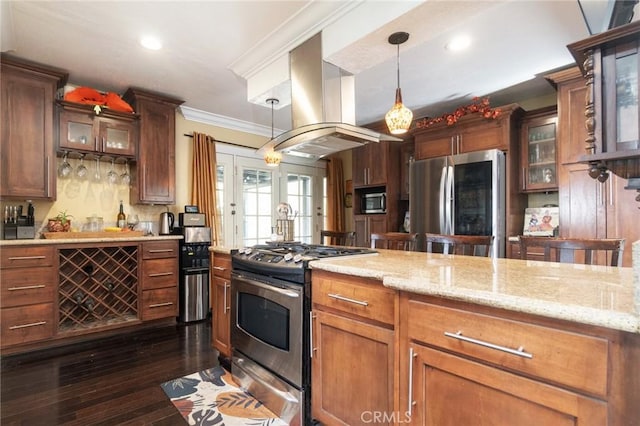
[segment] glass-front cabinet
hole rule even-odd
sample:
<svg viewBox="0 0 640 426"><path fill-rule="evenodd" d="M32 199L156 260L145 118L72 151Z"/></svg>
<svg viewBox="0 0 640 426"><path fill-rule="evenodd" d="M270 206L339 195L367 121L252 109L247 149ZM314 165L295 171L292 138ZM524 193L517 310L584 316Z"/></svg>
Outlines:
<svg viewBox="0 0 640 426"><path fill-rule="evenodd" d="M528 112L523 120L522 129L521 186L521 192L528 192L554 191L558 189L557 174L556 140L557 122L557 116L556 107Z"/></svg>
<svg viewBox="0 0 640 426"><path fill-rule="evenodd" d="M96 114L92 106L79 105L60 102L59 108L59 132L58 149L110 155L135 158L138 135L137 126L138 115L133 114L118 113L102 109L101 114Z"/></svg>

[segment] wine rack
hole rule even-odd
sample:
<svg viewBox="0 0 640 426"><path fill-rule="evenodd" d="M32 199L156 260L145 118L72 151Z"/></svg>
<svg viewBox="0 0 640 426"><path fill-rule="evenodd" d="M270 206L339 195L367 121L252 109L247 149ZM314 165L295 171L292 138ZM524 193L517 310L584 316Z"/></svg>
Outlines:
<svg viewBox="0 0 640 426"><path fill-rule="evenodd" d="M59 311L58 332L62 333L106 326L138 319L138 245L124 246L111 247L70 248L59 250Z"/></svg>

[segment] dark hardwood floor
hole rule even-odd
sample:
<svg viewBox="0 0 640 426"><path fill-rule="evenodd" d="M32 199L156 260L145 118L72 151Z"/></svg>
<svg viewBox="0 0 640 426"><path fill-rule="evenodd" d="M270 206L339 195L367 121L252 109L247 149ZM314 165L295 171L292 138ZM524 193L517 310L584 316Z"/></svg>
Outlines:
<svg viewBox="0 0 640 426"><path fill-rule="evenodd" d="M186 325L180 324L127 333L114 337L76 344L62 348L12 356L2 357L1 364L0 425L185 425L185 421L161 389L160 383L218 365L218 352L211 347L211 332L210 321Z"/></svg>

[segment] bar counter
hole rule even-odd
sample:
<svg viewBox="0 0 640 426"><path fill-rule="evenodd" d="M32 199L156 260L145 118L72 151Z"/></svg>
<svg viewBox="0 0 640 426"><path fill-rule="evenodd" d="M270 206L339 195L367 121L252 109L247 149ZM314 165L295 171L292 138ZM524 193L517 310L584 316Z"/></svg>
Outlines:
<svg viewBox="0 0 640 426"><path fill-rule="evenodd" d="M378 254L325 259L310 262L312 269L380 280L385 287L421 294L431 295L509 310L640 334L640 295L638 279L640 241L634 245L634 267L611 267L509 259L462 256L388 250L378 250Z"/></svg>

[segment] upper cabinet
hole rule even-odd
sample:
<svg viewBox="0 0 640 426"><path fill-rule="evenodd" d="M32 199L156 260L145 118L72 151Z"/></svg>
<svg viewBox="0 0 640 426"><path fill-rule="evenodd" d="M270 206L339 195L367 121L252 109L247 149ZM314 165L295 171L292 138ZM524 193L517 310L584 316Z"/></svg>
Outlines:
<svg viewBox="0 0 640 426"><path fill-rule="evenodd" d="M59 128L58 149L62 151L67 150L135 158L138 141L138 114L121 113L104 109L97 115L93 106L79 104L63 101L58 101Z"/></svg>
<svg viewBox="0 0 640 426"><path fill-rule="evenodd" d="M1 107L2 126L0 143L1 157L1 172L0 197L8 198L55 200L56 194L56 165L54 143L54 102L57 90L66 83L67 76L66 72L36 64L22 61L3 54L1 58Z"/></svg>
<svg viewBox="0 0 640 426"><path fill-rule="evenodd" d="M607 170L629 181L629 186L640 191L640 109L638 105L640 84L640 21L636 21L593 36L568 46L582 72L587 89L586 104L584 108L587 133L584 143L584 150L580 161L589 164L589 175L602 181L607 179Z"/></svg>
<svg viewBox="0 0 640 426"><path fill-rule="evenodd" d="M397 172L398 149L399 142L380 142L378 143L369 143L353 150L353 184L354 188L365 186L385 186L393 173Z"/></svg>
<svg viewBox="0 0 640 426"><path fill-rule="evenodd" d="M521 134L521 148L522 192L554 191L558 189L557 177L556 148L557 112L555 107L528 112L522 121Z"/></svg>
<svg viewBox="0 0 640 426"><path fill-rule="evenodd" d="M182 101L139 89L130 88L122 98L131 105L140 117L138 159L133 175L135 179L130 192L130 200L132 204L175 204L175 109L184 102Z"/></svg>
<svg viewBox="0 0 640 426"><path fill-rule="evenodd" d="M501 113L496 119L486 119L479 114L472 114L461 117L456 124L449 126L444 122L437 123L426 129L418 129L413 133L415 137L415 156L417 160L490 149L498 149L509 152L511 146L513 127L513 118L520 114L521 109L515 104L500 107Z"/></svg>

